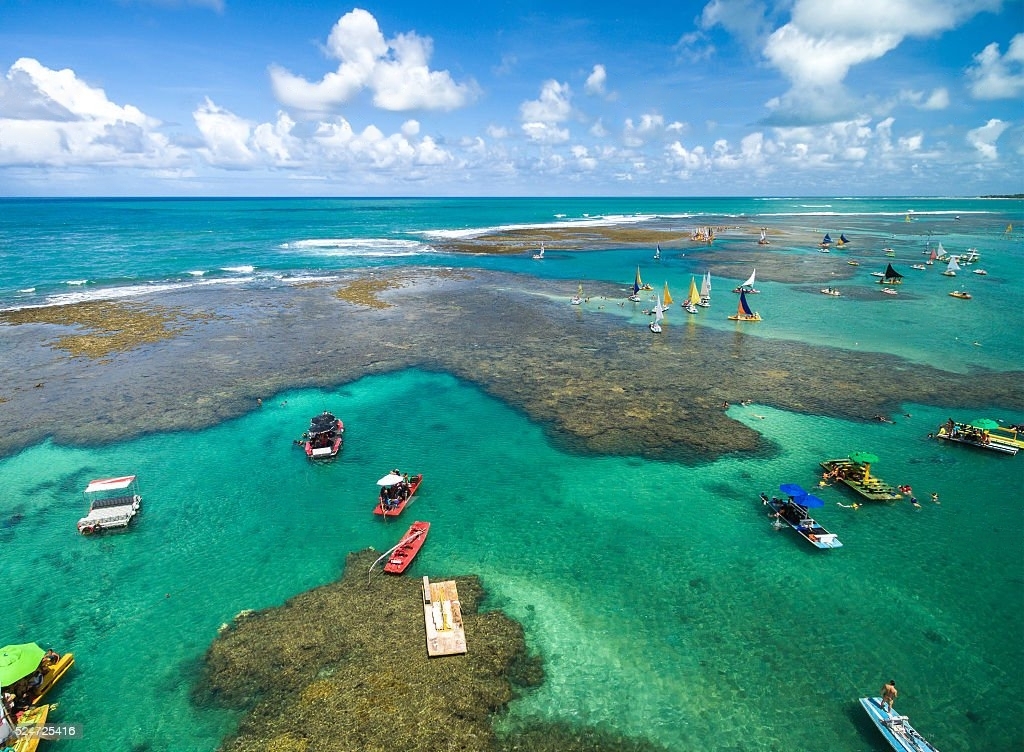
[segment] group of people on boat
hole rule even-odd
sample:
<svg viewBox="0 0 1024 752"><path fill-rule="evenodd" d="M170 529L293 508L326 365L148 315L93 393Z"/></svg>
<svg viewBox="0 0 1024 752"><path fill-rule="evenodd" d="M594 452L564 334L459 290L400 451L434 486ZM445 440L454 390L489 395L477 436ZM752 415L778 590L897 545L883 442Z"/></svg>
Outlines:
<svg viewBox="0 0 1024 752"><path fill-rule="evenodd" d="M987 431L965 424L957 423L950 417L943 426L944 432L949 438L962 440L976 443L986 445L990 443L990 435Z"/></svg>
<svg viewBox="0 0 1024 752"><path fill-rule="evenodd" d="M32 706L33 700L37 696L45 678L46 672L60 660L60 655L51 649L47 649L39 665L34 672L3 688L2 700L6 709L11 717L17 719L21 714Z"/></svg>
<svg viewBox="0 0 1024 752"><path fill-rule="evenodd" d="M391 471L393 475L401 476L402 480L392 485L382 487L379 496L380 505L386 512L396 508L409 497L411 490L411 485L409 481L409 477L407 473L401 473L397 468Z"/></svg>

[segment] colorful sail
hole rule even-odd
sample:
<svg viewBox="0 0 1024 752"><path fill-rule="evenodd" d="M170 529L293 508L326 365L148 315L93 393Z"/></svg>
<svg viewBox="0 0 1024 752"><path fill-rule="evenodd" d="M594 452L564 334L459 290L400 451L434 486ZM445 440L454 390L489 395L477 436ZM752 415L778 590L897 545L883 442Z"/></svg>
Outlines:
<svg viewBox="0 0 1024 752"><path fill-rule="evenodd" d="M643 288L643 284L641 279L640 270L639 266L637 266L634 285L634 292L636 292Z"/></svg>
<svg viewBox="0 0 1024 752"><path fill-rule="evenodd" d="M667 306L672 304L673 300L670 294L668 284L666 280L664 287L663 295L664 303Z"/></svg>
<svg viewBox="0 0 1024 752"><path fill-rule="evenodd" d="M754 316L745 298L745 293L741 290L737 314L739 316Z"/></svg>
<svg viewBox="0 0 1024 752"><path fill-rule="evenodd" d="M839 245L840 244L844 245L850 242L848 239L846 239L844 234L841 234L839 241Z"/></svg>
<svg viewBox="0 0 1024 752"><path fill-rule="evenodd" d="M694 305L701 303L701 297L699 293L693 275L691 279L688 297L688 302Z"/></svg>

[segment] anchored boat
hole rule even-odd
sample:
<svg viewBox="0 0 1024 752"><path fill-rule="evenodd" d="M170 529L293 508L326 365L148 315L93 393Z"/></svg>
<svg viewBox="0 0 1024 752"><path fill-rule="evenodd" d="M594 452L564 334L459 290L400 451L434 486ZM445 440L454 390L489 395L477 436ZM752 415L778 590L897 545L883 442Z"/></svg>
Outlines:
<svg viewBox="0 0 1024 752"><path fill-rule="evenodd" d="M1016 455L1019 450L1024 447L1024 440L1019 439L1017 430L999 426L995 421L988 419L977 419L971 423L960 423L950 419L938 428L934 438L972 446L1005 454Z"/></svg>
<svg viewBox="0 0 1024 752"><path fill-rule="evenodd" d="M387 517L398 516L412 501L422 482L423 477L422 472L410 478L395 470L377 481L377 485L381 486L378 502L373 513Z"/></svg>
<svg viewBox="0 0 1024 752"><path fill-rule="evenodd" d="M384 567L385 572L393 574L401 574L407 569L422 547L430 528L430 522L416 521L410 527L397 546L393 550Z"/></svg>
<svg viewBox="0 0 1024 752"><path fill-rule="evenodd" d="M322 414L316 416L311 419L309 428L303 438L303 447L308 458L316 460L334 458L342 448L344 427L343 422L330 412L325 410Z"/></svg>
<svg viewBox="0 0 1024 752"><path fill-rule="evenodd" d="M136 475L113 478L92 480L83 492L89 506L89 514L78 521L77 528L82 535L89 535L108 529L126 527L141 508L141 500Z"/></svg>
<svg viewBox="0 0 1024 752"><path fill-rule="evenodd" d="M762 319L758 312L752 312L745 298L745 292L741 291L737 312L736 314L726 317L730 320L741 321L761 321Z"/></svg>
<svg viewBox="0 0 1024 752"><path fill-rule="evenodd" d="M874 501L894 501L904 498L899 490L889 485L880 479L870 474L871 464L878 461L877 456L866 452L855 452L848 458L839 458L822 461L820 464L826 472L820 485L827 485L832 481L839 481L866 499Z"/></svg>
<svg viewBox="0 0 1024 752"><path fill-rule="evenodd" d="M898 752L938 752L938 750L910 725L909 720L906 716L896 714L890 709L883 708L881 697L864 697L859 700L873 722L891 746Z"/></svg>
<svg viewBox="0 0 1024 752"><path fill-rule="evenodd" d="M821 499L809 494L796 484L784 484L779 488L789 497L785 499L774 497L769 498L765 493L759 494L763 504L771 510L770 514L777 529L787 524L813 546L820 549L837 548L843 545L834 534L828 531L809 515L808 509L812 507L821 507L825 504Z"/></svg>

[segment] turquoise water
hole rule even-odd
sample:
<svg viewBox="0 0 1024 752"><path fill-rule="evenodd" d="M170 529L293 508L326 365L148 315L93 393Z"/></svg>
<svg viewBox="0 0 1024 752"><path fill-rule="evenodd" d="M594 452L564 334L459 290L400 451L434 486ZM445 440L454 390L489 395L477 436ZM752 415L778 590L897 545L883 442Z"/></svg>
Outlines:
<svg viewBox="0 0 1024 752"><path fill-rule="evenodd" d="M512 706L507 726L539 717L603 724L664 743L671 749L850 750L885 748L855 699L896 678L902 711L942 750L1012 750L1024 746L1024 547L1021 543L1024 461L930 441L925 436L949 416L1024 421L997 405L964 411L908 403L893 424L858 424L753 405L731 408L729 414L763 434L774 451L696 466L562 453L523 415L450 376L412 372L363 379L330 392L297 391L265 398L262 410L201 432L163 435L96 449L39 444L0 461L0 536L9 585L0 596L6 642L34 641L77 653L77 665L55 693L61 721L83 724L79 752L132 748L210 751L237 720L232 714L189 704L203 654L220 625L243 609L268 607L337 576L349 550L392 546L413 518L434 523L411 576L480 573L496 606L523 622L530 646L545 657L547 682ZM668 248L656 265L649 250L549 251L546 258L453 256L433 247L441 240L494 227L636 223L679 229L710 222L785 229L800 242L773 244L770 254L806 262L808 279L762 283L750 302L766 319L743 333L889 354L949 371L951 403L972 367L1016 371L1024 361L1023 202L969 199L790 199L250 200L0 201L0 308L144 295L157 300L163 289L244 286L252 292L371 267L463 266L564 280L567 299L581 282L589 290L629 284L639 263L647 281L682 301L691 276L716 267L712 308L693 318L670 310L665 325L735 329L731 288L751 271L720 253L752 244L746 237ZM879 453L878 474L892 483L910 483L923 502L846 509L852 497L828 487L818 518L846 544L839 551L813 551L788 530L773 531L757 498L783 482L816 483L819 460L860 449ZM85 509L81 491L90 479L131 473L140 475L145 509L129 533L84 539L73 528ZM291 443L325 407L346 420L346 446L339 461L313 466ZM372 516L378 477L394 467L426 474L421 495L399 523ZM855 244L841 255L862 260L838 299L820 295L818 238L842 230ZM951 253L977 246L987 277L910 270L939 239ZM896 299L879 294L869 271L884 269L890 245L907 280ZM646 326L648 317L598 298L580 307L579 316L620 316L623 326ZM969 286L970 302L947 296L959 282ZM0 351L0 371L18 366L12 353Z"/></svg>
<svg viewBox="0 0 1024 752"><path fill-rule="evenodd" d="M830 751L882 749L854 700L894 677L902 690L901 708L941 749L1013 750L1022 733L999 719L1020 716L1024 657L1021 561L1020 461L929 441L924 435L947 416L940 410L910 404L896 424L857 425L750 405L730 410L780 448L774 457L729 459L698 467L562 454L522 416L450 377L414 372L360 381L332 392L296 392L280 395L246 417L199 433L156 436L104 449L78 450L43 444L0 462L9 520L1 534L12 588L0 595L9 641L33 640L76 651L77 665L57 692L60 719L84 727L78 750L106 750L147 743L156 749L211 750L235 720L222 712L193 708L187 700L202 655L218 626L242 609L267 607L336 576L348 550L393 545L412 519L429 519L434 526L410 576L480 572L491 601L524 623L530 645L546 658L547 682L514 705L507 724L538 716L608 724L681 750L702 748L713 738L721 749L813 749L826 734ZM843 509L850 496L827 488L818 518L844 541L844 549L821 552L770 526L756 495L786 480L815 485L818 460L862 447L878 451L881 477L913 485L924 503ZM130 533L85 539L73 532L89 478L136 471L143 485L144 509ZM348 432L342 457L331 464L312 465L291 442L324 407L344 415ZM393 467L426 474L421 494L402 520L385 523L372 514L376 479ZM383 414L401 414L385 433L375 429Z"/></svg>

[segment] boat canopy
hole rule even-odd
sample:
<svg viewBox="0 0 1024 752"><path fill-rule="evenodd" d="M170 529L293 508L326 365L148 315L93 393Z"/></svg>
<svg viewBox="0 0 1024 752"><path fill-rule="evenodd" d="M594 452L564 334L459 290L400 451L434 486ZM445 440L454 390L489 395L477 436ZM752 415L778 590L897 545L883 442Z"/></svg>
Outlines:
<svg viewBox="0 0 1024 752"><path fill-rule="evenodd" d="M85 490L85 493L91 493L101 491L108 491L124 489L131 485L136 479L135 475L104 479L99 479L91 481Z"/></svg>
<svg viewBox="0 0 1024 752"><path fill-rule="evenodd" d="M325 411L324 413L311 419L309 433L324 433L336 430L338 418L329 412Z"/></svg>

